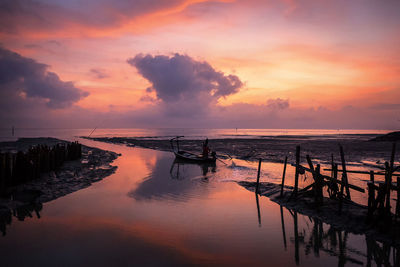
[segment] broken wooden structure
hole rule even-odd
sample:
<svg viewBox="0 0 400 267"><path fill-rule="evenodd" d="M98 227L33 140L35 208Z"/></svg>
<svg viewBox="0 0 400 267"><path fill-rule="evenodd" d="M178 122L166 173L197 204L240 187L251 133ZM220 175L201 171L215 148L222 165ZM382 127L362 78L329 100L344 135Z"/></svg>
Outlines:
<svg viewBox="0 0 400 267"><path fill-rule="evenodd" d="M384 172L347 170L344 152L341 144L339 147L341 163L341 169L338 168L338 164L335 163L332 154L331 167L323 170L331 172L330 176L322 174L320 164L314 164L310 156L306 154L307 166L300 165L300 146L296 146L295 163L295 175L294 188L288 200L296 199L305 195L313 195L315 206L319 207L323 204L324 198L324 189L326 189L325 195L332 199L338 199L338 211L341 213L344 201L351 202L351 189L363 193L365 192L364 188L358 186L350 183L348 177L347 173L354 173L369 174L370 180L367 185L368 187L368 207L367 222L373 222L384 221L385 225L390 225L394 220L398 220L400 216L400 174L394 172L400 171L400 166L394 167L396 144L394 143L392 147L390 162L385 162ZM311 173L313 180L311 184L299 190L299 175L306 172ZM394 191L396 196L396 207L392 210L391 203L391 192ZM281 198L283 193L286 169L286 159L285 161L281 187ZM374 177L381 174L385 177L385 181L376 181ZM396 179L396 183L392 182L394 176ZM341 179L338 178L340 172ZM394 209L394 214L391 213Z"/></svg>

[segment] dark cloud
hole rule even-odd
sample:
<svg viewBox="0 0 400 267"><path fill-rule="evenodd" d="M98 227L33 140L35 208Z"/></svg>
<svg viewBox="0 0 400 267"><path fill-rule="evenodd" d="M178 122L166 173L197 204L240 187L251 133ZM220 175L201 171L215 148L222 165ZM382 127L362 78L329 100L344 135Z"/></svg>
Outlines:
<svg viewBox="0 0 400 267"><path fill-rule="evenodd" d="M72 82L67 82L61 81L56 73L50 72L47 71L48 66L44 64L36 62L35 60L28 58L22 56L9 50L0 47L0 83L1 89L0 93L3 100L8 102L11 98L22 100L30 98L40 99L43 102L50 108L64 108L70 106L82 98L87 96L89 94L75 87Z"/></svg>
<svg viewBox="0 0 400 267"><path fill-rule="evenodd" d="M243 84L236 75L226 75L222 72L215 70L209 63L205 62L197 61L186 55L175 54L171 57L163 55L156 56L139 54L133 58L128 59L128 63L137 68L138 72L152 84L151 88L147 88L147 92L155 92L158 99L162 101L169 113L177 115L180 113L189 111L196 114L205 112L210 106L215 105L218 99L235 93L239 91Z"/></svg>
<svg viewBox="0 0 400 267"><path fill-rule="evenodd" d="M109 75L106 71L102 69L93 68L91 69L90 70L90 74L95 77L95 78L100 79L108 78L109 76Z"/></svg>
<svg viewBox="0 0 400 267"><path fill-rule="evenodd" d="M24 31L40 30L41 31L53 32L67 28L71 29L75 26L85 26L91 28L110 28L120 25L128 20L147 14L167 9L175 8L183 3L185 0L171 0L167 1L151 0L104 0L100 1L96 0L78 1L60 1L56 0L52 1L34 0L0 0L0 32L11 34L17 34ZM85 29L79 29L80 32Z"/></svg>
<svg viewBox="0 0 400 267"><path fill-rule="evenodd" d="M279 110L281 110L289 108L289 101L287 98L286 100L279 98L275 99L268 99L267 102L267 106L272 109Z"/></svg>

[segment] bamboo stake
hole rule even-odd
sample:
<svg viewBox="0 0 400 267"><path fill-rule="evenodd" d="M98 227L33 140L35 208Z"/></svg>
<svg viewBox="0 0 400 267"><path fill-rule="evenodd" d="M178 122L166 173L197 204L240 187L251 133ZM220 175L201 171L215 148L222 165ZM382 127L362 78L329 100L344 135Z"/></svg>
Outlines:
<svg viewBox="0 0 400 267"><path fill-rule="evenodd" d="M283 212L283 208L284 207L280 206L281 217L281 221L282 229L283 237L284 247L286 251L287 249L287 244L286 239L285 226Z"/></svg>
<svg viewBox="0 0 400 267"><path fill-rule="evenodd" d="M260 157L259 161L258 168L257 178L256 189L255 193L258 194L259 185L260 173L261 167L261 163L262 159Z"/></svg>
<svg viewBox="0 0 400 267"><path fill-rule="evenodd" d="M256 202L258 215L258 219L259 227L261 227L261 216L259 202L258 194L255 194L256 198Z"/></svg>
<svg viewBox="0 0 400 267"><path fill-rule="evenodd" d="M285 159L283 172L282 179L281 189L280 196L281 197L283 196L283 192L285 179L286 170L287 162L287 157L286 155Z"/></svg>
<svg viewBox="0 0 400 267"><path fill-rule="evenodd" d="M375 194L375 188L373 183L372 182L368 182L368 206L367 221L369 221L373 218L372 217L374 210Z"/></svg>
<svg viewBox="0 0 400 267"><path fill-rule="evenodd" d="M396 213L397 218L400 214L400 189L399 191L400 185L400 177L397 177L397 187L398 185L397 194L397 198Z"/></svg>
<svg viewBox="0 0 400 267"><path fill-rule="evenodd" d="M348 183L348 179L346 169L346 165L344 156L343 147L340 145L339 144L341 159L343 172L342 176L342 180L345 182L346 192L346 198L351 199L349 187Z"/></svg>
<svg viewBox="0 0 400 267"><path fill-rule="evenodd" d="M386 207L385 205L386 211L386 215L389 216L390 216L391 211L390 200L392 179L392 175L394 164L394 160L396 148L396 143L393 143L392 148L391 156L390 161L390 165L386 162L385 161L386 173L386 197Z"/></svg>
<svg viewBox="0 0 400 267"><path fill-rule="evenodd" d="M323 203L323 184L322 177L320 175L320 164L317 164L317 167L315 172L316 178L316 191L317 201L318 205L322 205Z"/></svg>
<svg viewBox="0 0 400 267"><path fill-rule="evenodd" d="M385 162L386 171L385 182L386 189L385 190L386 195L385 208L385 214L388 216L390 216L391 208L390 204L391 186L392 177L391 176L391 169L388 162Z"/></svg>
<svg viewBox="0 0 400 267"><path fill-rule="evenodd" d="M299 239L298 228L297 211L294 211L294 217L293 215L294 222L294 226L295 244L295 259L296 265L299 265L299 260L300 262L299 255Z"/></svg>
<svg viewBox="0 0 400 267"><path fill-rule="evenodd" d="M296 162L295 179L295 185L293 193L295 198L297 198L298 188L299 173L300 157L300 146L297 146L296 149Z"/></svg>
<svg viewBox="0 0 400 267"><path fill-rule="evenodd" d="M371 171L369 172L370 176L370 180L373 184L374 182L374 171Z"/></svg>

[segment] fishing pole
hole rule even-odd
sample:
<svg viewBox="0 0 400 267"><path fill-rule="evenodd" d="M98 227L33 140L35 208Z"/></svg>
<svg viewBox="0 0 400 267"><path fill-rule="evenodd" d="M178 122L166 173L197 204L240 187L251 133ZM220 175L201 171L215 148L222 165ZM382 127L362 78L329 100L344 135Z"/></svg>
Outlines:
<svg viewBox="0 0 400 267"><path fill-rule="evenodd" d="M89 139L90 137L94 131L99 127L97 125L91 132L88 137Z"/></svg>

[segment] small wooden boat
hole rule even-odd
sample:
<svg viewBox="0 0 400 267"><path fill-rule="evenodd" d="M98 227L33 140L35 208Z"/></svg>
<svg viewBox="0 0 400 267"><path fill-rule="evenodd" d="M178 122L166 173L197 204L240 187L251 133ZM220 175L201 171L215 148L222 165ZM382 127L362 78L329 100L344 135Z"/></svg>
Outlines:
<svg viewBox="0 0 400 267"><path fill-rule="evenodd" d="M174 151L174 153L177 159L194 162L205 163L212 163L216 162L216 157L204 157L200 155L196 155L192 153L185 151Z"/></svg>
<svg viewBox="0 0 400 267"><path fill-rule="evenodd" d="M184 136L178 136L170 140L172 149L174 154L175 154L176 158L182 161L192 162L201 163L215 163L217 159L215 155L210 157L204 157L201 155L197 155L190 152L184 151L179 149L179 141L178 139ZM176 141L176 147L172 144L175 139Z"/></svg>

